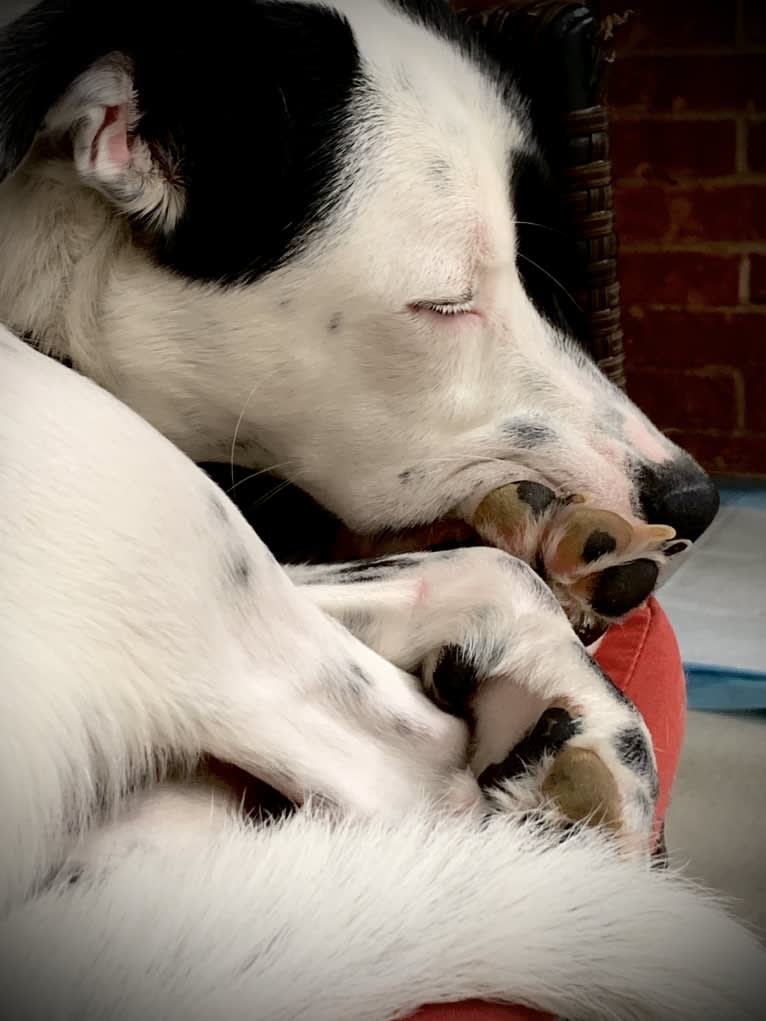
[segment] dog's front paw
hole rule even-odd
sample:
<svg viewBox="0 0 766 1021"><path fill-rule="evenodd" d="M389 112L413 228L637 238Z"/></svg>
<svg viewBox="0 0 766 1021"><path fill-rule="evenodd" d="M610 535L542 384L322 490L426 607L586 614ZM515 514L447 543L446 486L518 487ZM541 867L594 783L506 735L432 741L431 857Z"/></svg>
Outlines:
<svg viewBox="0 0 766 1021"><path fill-rule="evenodd" d="M658 792L657 775L649 733L643 726L631 726L608 735L592 733L582 719L559 707L552 707L545 712L531 732L517 745L503 762L491 765L478 778L493 811L518 814L565 832L582 825L605 829L626 851L644 853L651 851L655 804Z"/></svg>
<svg viewBox="0 0 766 1021"><path fill-rule="evenodd" d="M668 526L632 522L611 511L595 506L587 497L580 495L561 496L540 483L522 481L505 485L487 495L471 515L471 524L485 541L514 555L532 566L553 591L581 638L587 645L603 632L610 621L618 620L643 603L655 588L661 568L668 559L686 548L689 543L675 539L674 530Z"/></svg>

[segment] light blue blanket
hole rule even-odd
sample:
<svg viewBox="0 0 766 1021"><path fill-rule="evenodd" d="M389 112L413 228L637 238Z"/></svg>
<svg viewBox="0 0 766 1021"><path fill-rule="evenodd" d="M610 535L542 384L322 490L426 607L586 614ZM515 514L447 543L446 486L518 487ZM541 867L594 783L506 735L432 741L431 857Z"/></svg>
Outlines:
<svg viewBox="0 0 766 1021"><path fill-rule="evenodd" d="M695 709L726 710L766 709L766 484L725 483L721 485L721 510L713 525L697 545L692 556L671 576L657 594L676 631L687 677L690 708Z"/></svg>

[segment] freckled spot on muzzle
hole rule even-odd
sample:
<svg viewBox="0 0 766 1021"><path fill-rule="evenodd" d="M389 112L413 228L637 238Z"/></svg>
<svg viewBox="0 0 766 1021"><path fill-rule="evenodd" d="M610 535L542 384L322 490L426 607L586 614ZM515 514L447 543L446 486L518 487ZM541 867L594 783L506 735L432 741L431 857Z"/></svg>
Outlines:
<svg viewBox="0 0 766 1021"><path fill-rule="evenodd" d="M549 444L555 440L556 434L551 427L542 422L523 419L512 419L503 425L502 430L503 434L515 448L525 450L532 449L545 444Z"/></svg>

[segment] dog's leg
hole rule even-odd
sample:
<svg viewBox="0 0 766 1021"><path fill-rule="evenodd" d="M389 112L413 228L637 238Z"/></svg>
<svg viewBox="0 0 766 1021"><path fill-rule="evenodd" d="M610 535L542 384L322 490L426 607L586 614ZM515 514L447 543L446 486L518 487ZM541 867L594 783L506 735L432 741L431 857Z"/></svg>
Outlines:
<svg viewBox="0 0 766 1021"><path fill-rule="evenodd" d="M435 553L411 554L323 568L301 567L287 569L323 610L334 615L379 653L406 670L421 669L425 685L438 705L471 721L474 737L472 766L498 806L534 811L547 808L567 822L592 821L616 830L631 846L648 847L657 792L657 774L650 735L639 713L604 674L582 646L552 594L528 566L500 550L477 548ZM548 733L533 729L541 716ZM527 735L526 745L516 748Z"/></svg>
<svg viewBox="0 0 766 1021"><path fill-rule="evenodd" d="M97 808L108 811L124 790L168 759L194 760L203 751L254 773L298 799L314 791L348 809L374 813L396 811L428 794L471 801L479 790L465 769L467 727L433 706L414 679L363 645L296 588L232 505L196 466L136 415L89 381L36 353L4 331L0 333L0 672L0 808L3 834L0 853L0 909L46 878Z"/></svg>
<svg viewBox="0 0 766 1021"><path fill-rule="evenodd" d="M472 818L416 813L391 823L378 820L332 821L303 811L285 823L256 830L238 825L200 805L196 816L154 812L142 834L112 834L50 889L0 924L0 996L9 1016L24 1021L129 1021L150 1016L169 1021L341 1021L384 1021L407 1016L423 1003L447 1003L478 997L530 1005L576 1021L756 1021L764 1016L766 957L755 941L717 907L671 873L653 873L643 862L617 855L595 831L583 831L562 844L503 815L478 824Z"/></svg>

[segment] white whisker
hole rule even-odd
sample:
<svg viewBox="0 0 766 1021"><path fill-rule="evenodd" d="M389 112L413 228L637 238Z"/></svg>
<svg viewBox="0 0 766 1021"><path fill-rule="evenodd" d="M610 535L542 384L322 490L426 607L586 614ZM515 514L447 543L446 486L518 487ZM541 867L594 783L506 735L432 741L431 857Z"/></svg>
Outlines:
<svg viewBox="0 0 766 1021"><path fill-rule="evenodd" d="M236 444L241 425L250 402L258 388L258 383L251 390L248 395L237 420L234 431L230 451L230 468L232 488L235 484L234 477L234 470L235 464L234 460Z"/></svg>
<svg viewBox="0 0 766 1021"><path fill-rule="evenodd" d="M557 285L579 311L582 311L581 307L572 295L557 278L532 259L519 251L518 256L537 268L541 272Z"/></svg>

